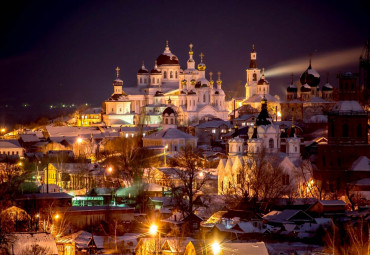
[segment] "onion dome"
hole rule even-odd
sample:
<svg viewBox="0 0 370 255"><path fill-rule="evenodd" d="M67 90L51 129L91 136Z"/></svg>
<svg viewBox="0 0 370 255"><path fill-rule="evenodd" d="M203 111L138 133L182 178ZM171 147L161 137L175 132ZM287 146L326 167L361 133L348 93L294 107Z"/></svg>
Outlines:
<svg viewBox="0 0 370 255"><path fill-rule="evenodd" d="M263 67L263 72L261 78L258 82L257 85L269 85L269 83L265 78L264 72L264 68Z"/></svg>
<svg viewBox="0 0 370 255"><path fill-rule="evenodd" d="M256 120L256 125L258 126L263 125L267 125L271 124L270 117L267 108L267 100L264 96L261 100L261 109L262 107L261 111L258 116Z"/></svg>
<svg viewBox="0 0 370 255"><path fill-rule="evenodd" d="M190 84L194 86L196 84L196 80L194 79L193 78L190 82Z"/></svg>
<svg viewBox="0 0 370 255"><path fill-rule="evenodd" d="M210 86L209 85L209 81L208 80L204 78L199 78L201 79L198 79L195 85L195 88L206 87Z"/></svg>
<svg viewBox="0 0 370 255"><path fill-rule="evenodd" d="M188 95L197 95L195 94L197 93L192 90L188 92Z"/></svg>
<svg viewBox="0 0 370 255"><path fill-rule="evenodd" d="M218 72L218 80L216 81L217 85L221 85L220 86L222 85L222 81L220 77L221 76L221 72Z"/></svg>
<svg viewBox="0 0 370 255"><path fill-rule="evenodd" d="M300 92L311 92L311 86L309 84L305 83L305 84L301 86L300 90L302 91Z"/></svg>
<svg viewBox="0 0 370 255"><path fill-rule="evenodd" d="M151 74L156 75L162 74L161 73L160 69L158 69L157 65L157 61L155 61L155 65L153 69L151 70Z"/></svg>
<svg viewBox="0 0 370 255"><path fill-rule="evenodd" d="M167 114L169 117L169 115L174 114L176 117L177 114L175 110L171 107L167 107L163 112L162 114L163 116Z"/></svg>
<svg viewBox="0 0 370 255"><path fill-rule="evenodd" d="M205 71L206 67L207 66L203 63L203 59L204 55L202 52L199 56L201 57L201 61L198 65L198 70L201 71Z"/></svg>
<svg viewBox="0 0 370 255"><path fill-rule="evenodd" d="M257 139L258 138L257 133L257 125L255 124L254 123L253 134L251 138Z"/></svg>
<svg viewBox="0 0 370 255"><path fill-rule="evenodd" d="M171 52L168 45L168 41L166 41L166 46L164 51L161 55L157 57L156 61L157 61L158 66L165 65L179 65L179 61L177 57L173 54Z"/></svg>
<svg viewBox="0 0 370 255"><path fill-rule="evenodd" d="M138 70L138 74L144 74L149 73L147 69L146 70L145 66L143 61L141 68Z"/></svg>
<svg viewBox="0 0 370 255"><path fill-rule="evenodd" d="M287 92L291 92L296 93L298 89L297 88L295 84L293 82L293 73L291 76L291 83L289 86L288 85Z"/></svg>
<svg viewBox="0 0 370 255"><path fill-rule="evenodd" d="M154 96L157 97L164 96L164 95L162 91L157 91Z"/></svg>
<svg viewBox="0 0 370 255"><path fill-rule="evenodd" d="M322 91L331 91L333 90L333 86L329 83L329 73L327 73L327 79L326 84L322 87Z"/></svg>
<svg viewBox="0 0 370 255"><path fill-rule="evenodd" d="M187 80L185 79L184 78L181 82L181 83L184 87L187 83Z"/></svg>
<svg viewBox="0 0 370 255"><path fill-rule="evenodd" d="M312 69L311 64L311 58L310 60L309 66L307 69L301 76L300 79L301 84L305 84L306 83L312 87L316 87L319 85L320 81L320 76L318 72L316 70Z"/></svg>
<svg viewBox="0 0 370 255"><path fill-rule="evenodd" d="M186 92L185 91L181 91L180 94L186 94Z"/></svg>

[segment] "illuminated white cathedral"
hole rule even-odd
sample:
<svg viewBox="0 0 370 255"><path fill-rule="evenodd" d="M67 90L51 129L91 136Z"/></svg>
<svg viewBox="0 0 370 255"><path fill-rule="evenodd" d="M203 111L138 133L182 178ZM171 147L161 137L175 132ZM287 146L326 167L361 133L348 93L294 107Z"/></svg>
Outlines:
<svg viewBox="0 0 370 255"><path fill-rule="evenodd" d="M201 59L197 67L193 57L194 53L192 44L190 44L189 56L186 69L182 70L178 59L170 50L167 42L164 52L157 58L151 71L148 70L143 63L137 74L137 85L133 87L123 87L123 81L118 78L114 81L114 92L110 98L106 100L103 106L103 120L107 126L121 126L142 124L148 126L160 126L162 123L162 114L169 104L177 113L177 122L179 126L183 126L199 122L199 120L217 118L227 121L228 115L225 104L225 94L222 88L222 81L219 72L217 82L212 80L212 72L209 73L209 79L206 78L206 66L203 62L204 55L200 54Z"/></svg>

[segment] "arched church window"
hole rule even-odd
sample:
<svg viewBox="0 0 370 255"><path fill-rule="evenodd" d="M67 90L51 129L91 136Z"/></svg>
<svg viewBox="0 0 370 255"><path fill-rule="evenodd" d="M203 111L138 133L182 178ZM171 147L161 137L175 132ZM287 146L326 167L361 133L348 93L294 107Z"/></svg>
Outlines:
<svg viewBox="0 0 370 255"><path fill-rule="evenodd" d="M173 73L174 72L170 71L170 76L171 80L173 77Z"/></svg>
<svg viewBox="0 0 370 255"><path fill-rule="evenodd" d="M168 120L169 119L165 118L165 124L168 124Z"/></svg>
<svg viewBox="0 0 370 255"><path fill-rule="evenodd" d="M263 88L263 92L265 92L265 88Z"/></svg>
<svg viewBox="0 0 370 255"><path fill-rule="evenodd" d="M142 83L142 78L140 78L140 83Z"/></svg>
<svg viewBox="0 0 370 255"><path fill-rule="evenodd" d="M238 146L238 151L241 152L241 148L242 147Z"/></svg>
<svg viewBox="0 0 370 255"><path fill-rule="evenodd" d="M178 77L178 72L176 70L175 75L176 80Z"/></svg>
<svg viewBox="0 0 370 255"><path fill-rule="evenodd" d="M348 137L348 124L343 124L342 129L342 137Z"/></svg>
<svg viewBox="0 0 370 255"><path fill-rule="evenodd" d="M152 78L152 83L155 83L155 78Z"/></svg>
<svg viewBox="0 0 370 255"><path fill-rule="evenodd" d="M360 138L362 137L362 128L361 124L358 124L357 129L357 137Z"/></svg>
<svg viewBox="0 0 370 255"><path fill-rule="evenodd" d="M164 79L168 78L167 77L167 71L164 71Z"/></svg>
<svg viewBox="0 0 370 255"><path fill-rule="evenodd" d="M253 75L253 81L257 81L257 76L255 72Z"/></svg>
<svg viewBox="0 0 370 255"><path fill-rule="evenodd" d="M159 83L159 79L157 79L157 83Z"/></svg>
<svg viewBox="0 0 370 255"><path fill-rule="evenodd" d="M295 148L295 152L297 152L297 146L293 147Z"/></svg>
<svg viewBox="0 0 370 255"><path fill-rule="evenodd" d="M203 102L206 102L206 97L207 96L203 95Z"/></svg>
<svg viewBox="0 0 370 255"><path fill-rule="evenodd" d="M274 147L274 141L271 137L269 140L269 148L273 149Z"/></svg>
<svg viewBox="0 0 370 255"><path fill-rule="evenodd" d="M174 124L173 121L173 119L171 117L170 123L173 124Z"/></svg>

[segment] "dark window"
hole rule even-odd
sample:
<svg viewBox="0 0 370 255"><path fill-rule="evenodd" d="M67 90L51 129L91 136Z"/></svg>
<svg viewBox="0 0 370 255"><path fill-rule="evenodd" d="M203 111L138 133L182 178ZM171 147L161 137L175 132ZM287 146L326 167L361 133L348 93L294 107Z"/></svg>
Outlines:
<svg viewBox="0 0 370 255"><path fill-rule="evenodd" d="M257 81L257 76L255 72L253 75L253 81Z"/></svg>
<svg viewBox="0 0 370 255"><path fill-rule="evenodd" d="M331 136L334 137L335 135L335 127L334 123L331 123Z"/></svg>
<svg viewBox="0 0 370 255"><path fill-rule="evenodd" d="M171 80L173 77L173 73L174 72L170 71L170 76Z"/></svg>
<svg viewBox="0 0 370 255"><path fill-rule="evenodd" d="M348 137L349 136L348 133L348 124L343 124L342 129L342 137Z"/></svg>
<svg viewBox="0 0 370 255"><path fill-rule="evenodd" d="M171 124L175 124L173 122L173 119L171 119L170 122Z"/></svg>
<svg viewBox="0 0 370 255"><path fill-rule="evenodd" d="M169 119L165 118L165 124L168 124L168 120Z"/></svg>
<svg viewBox="0 0 370 255"><path fill-rule="evenodd" d="M274 141L271 137L269 140L269 148L273 149L274 147Z"/></svg>
<svg viewBox="0 0 370 255"><path fill-rule="evenodd" d="M322 160L324 168L326 164L326 159L323 155Z"/></svg>
<svg viewBox="0 0 370 255"><path fill-rule="evenodd" d="M221 185L221 190L223 191L224 184L222 180Z"/></svg>
<svg viewBox="0 0 370 255"><path fill-rule="evenodd" d="M360 138L362 137L362 127L360 123L357 127L357 137Z"/></svg>
<svg viewBox="0 0 370 255"><path fill-rule="evenodd" d="M167 73L168 72L164 71L164 79L168 78L167 77Z"/></svg>

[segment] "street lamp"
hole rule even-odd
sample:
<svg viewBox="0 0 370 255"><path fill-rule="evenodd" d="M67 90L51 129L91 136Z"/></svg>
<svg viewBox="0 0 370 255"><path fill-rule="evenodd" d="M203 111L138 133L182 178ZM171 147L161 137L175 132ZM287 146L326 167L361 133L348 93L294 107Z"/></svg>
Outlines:
<svg viewBox="0 0 370 255"><path fill-rule="evenodd" d="M113 169L114 168L110 167L106 170L110 173L112 173Z"/></svg>
<svg viewBox="0 0 370 255"><path fill-rule="evenodd" d="M54 216L55 220L57 220L61 217L60 216L58 213Z"/></svg>
<svg viewBox="0 0 370 255"><path fill-rule="evenodd" d="M166 152L168 148L168 144L166 144L164 148L164 163L165 167L167 167L166 160Z"/></svg>
<svg viewBox="0 0 370 255"><path fill-rule="evenodd" d="M80 137L78 137L77 140L78 145L78 149L79 153L78 152L79 155L78 156L80 157L80 145L83 141L84 140Z"/></svg>
<svg viewBox="0 0 370 255"><path fill-rule="evenodd" d="M158 255L159 251L160 243L159 244L160 240L160 232L158 231L158 227L157 225L153 223L150 227L149 229L149 233L154 236L155 240L154 239L155 243L155 251L156 255Z"/></svg>
<svg viewBox="0 0 370 255"><path fill-rule="evenodd" d="M212 250L214 254L215 255L219 254L221 250L221 248L220 244L216 241L211 245L212 249Z"/></svg>

